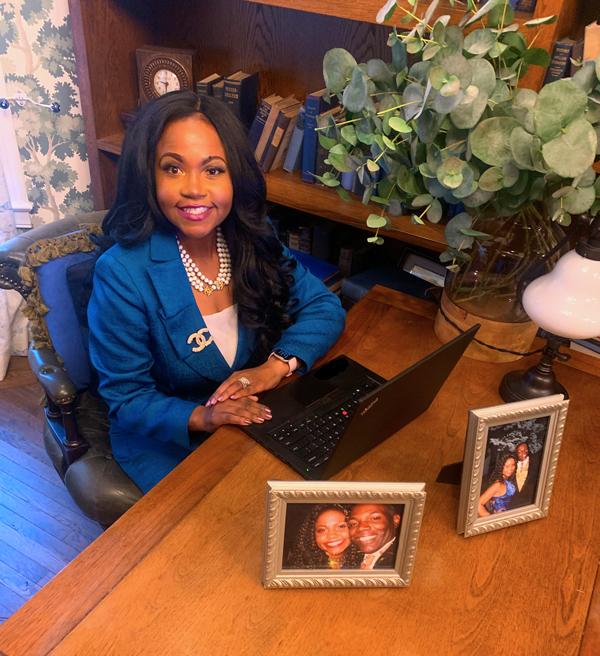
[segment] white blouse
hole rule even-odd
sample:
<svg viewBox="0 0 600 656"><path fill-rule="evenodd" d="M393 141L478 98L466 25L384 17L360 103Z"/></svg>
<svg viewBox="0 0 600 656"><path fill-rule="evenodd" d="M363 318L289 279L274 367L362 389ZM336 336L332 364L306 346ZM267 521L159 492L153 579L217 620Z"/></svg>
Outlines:
<svg viewBox="0 0 600 656"><path fill-rule="evenodd" d="M206 325L216 344L230 368L233 364L237 350L238 340L238 325L237 304L233 304L219 312L203 316Z"/></svg>

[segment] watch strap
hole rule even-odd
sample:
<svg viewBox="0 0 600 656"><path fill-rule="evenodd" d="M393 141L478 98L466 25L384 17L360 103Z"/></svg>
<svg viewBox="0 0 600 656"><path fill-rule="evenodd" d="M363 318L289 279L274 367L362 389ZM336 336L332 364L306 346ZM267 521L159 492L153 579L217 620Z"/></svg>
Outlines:
<svg viewBox="0 0 600 656"><path fill-rule="evenodd" d="M287 364L289 368L289 372L287 373L285 377L291 376L292 373L298 368L299 364L298 359L293 356L290 358L286 358L274 351L268 356L279 360Z"/></svg>

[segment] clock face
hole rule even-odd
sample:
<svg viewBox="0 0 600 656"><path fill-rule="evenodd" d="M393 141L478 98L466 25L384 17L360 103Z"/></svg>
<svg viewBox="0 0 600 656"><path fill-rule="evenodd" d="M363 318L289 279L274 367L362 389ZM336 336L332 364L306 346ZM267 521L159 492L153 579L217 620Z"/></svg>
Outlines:
<svg viewBox="0 0 600 656"><path fill-rule="evenodd" d="M168 56L159 54L149 53L139 49L137 53L138 61L140 99L143 103L169 92L192 88L191 63L191 56L189 56L190 62L188 66L184 66L175 56Z"/></svg>
<svg viewBox="0 0 600 656"><path fill-rule="evenodd" d="M157 71L154 75L153 82L153 90L159 95L163 95L168 92L180 90L181 86L180 81L177 76L173 71L163 68Z"/></svg>

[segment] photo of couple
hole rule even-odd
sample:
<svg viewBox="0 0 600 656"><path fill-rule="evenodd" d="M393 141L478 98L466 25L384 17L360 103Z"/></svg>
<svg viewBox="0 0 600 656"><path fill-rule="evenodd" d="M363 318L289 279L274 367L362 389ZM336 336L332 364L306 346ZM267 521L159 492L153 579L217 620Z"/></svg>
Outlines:
<svg viewBox="0 0 600 656"><path fill-rule="evenodd" d="M541 462L549 423L549 417L510 423L489 428L484 470L478 508L478 517L484 517L529 505L534 503L538 486Z"/></svg>
<svg viewBox="0 0 600 656"><path fill-rule="evenodd" d="M368 503L350 504L287 504L284 544L283 569L350 569L365 570L394 568L398 547L403 505Z"/></svg>

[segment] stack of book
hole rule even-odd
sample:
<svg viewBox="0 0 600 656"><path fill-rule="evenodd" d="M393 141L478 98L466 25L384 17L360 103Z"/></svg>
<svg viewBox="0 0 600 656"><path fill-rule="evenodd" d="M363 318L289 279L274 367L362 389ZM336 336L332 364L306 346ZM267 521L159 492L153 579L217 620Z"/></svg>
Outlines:
<svg viewBox="0 0 600 656"><path fill-rule="evenodd" d="M562 78L572 76L576 71L577 67L583 56L584 44L583 39L577 41L573 39L564 37L555 43L553 48L551 62L546 72L544 81L544 85L553 82Z"/></svg>
<svg viewBox="0 0 600 656"><path fill-rule="evenodd" d="M282 167L284 157L296 126L301 104L293 95L283 98L275 93L262 100L250 128L248 137L251 146L254 150L256 159L264 173Z"/></svg>
<svg viewBox="0 0 600 656"><path fill-rule="evenodd" d="M301 176L304 181L315 182L315 174L319 174L318 164L325 158L325 153L319 157L318 150L319 146L316 128L325 122L329 116L340 110L332 107L325 99L326 88L307 95L304 105L292 95L284 98L276 94L271 94L262 100L250 127L248 138L251 146L254 150L256 159L264 173L282 168L289 173L301 169Z"/></svg>
<svg viewBox="0 0 600 656"><path fill-rule="evenodd" d="M258 73L249 73L239 70L234 73L225 77L217 73L209 75L196 83L196 92L200 95L210 95L221 100L228 104L234 113L246 127L250 126L256 113L258 97Z"/></svg>

